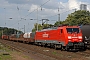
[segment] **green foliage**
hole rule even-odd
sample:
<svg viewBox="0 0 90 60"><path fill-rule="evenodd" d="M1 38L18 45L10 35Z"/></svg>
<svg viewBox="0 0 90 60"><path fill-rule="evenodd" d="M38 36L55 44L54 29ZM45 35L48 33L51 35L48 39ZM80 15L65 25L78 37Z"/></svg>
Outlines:
<svg viewBox="0 0 90 60"><path fill-rule="evenodd" d="M41 30L45 28L52 27L54 25L50 24L42 24L44 25L38 24L38 30ZM33 27L32 32L35 32L37 29L37 24L38 23L34 24L34 29Z"/></svg>
<svg viewBox="0 0 90 60"><path fill-rule="evenodd" d="M2 33L6 35L14 34L15 32L24 33L21 31L19 31L15 29L11 28L4 27L0 27L0 36L2 36Z"/></svg>
<svg viewBox="0 0 90 60"><path fill-rule="evenodd" d="M54 25L54 26L58 26L62 23L57 21Z"/></svg>
<svg viewBox="0 0 90 60"><path fill-rule="evenodd" d="M68 25L72 25L70 26L77 25L81 25L90 24L90 12L89 11L79 10L74 12L70 14L69 14L65 21L56 21L56 24L55 22L54 26L59 26L64 24L65 26L65 24ZM44 28L51 27L54 25L51 24L43 24L43 27L40 23L38 26L38 30L42 30ZM35 24L33 29L32 32L35 32L37 29L37 24Z"/></svg>
<svg viewBox="0 0 90 60"><path fill-rule="evenodd" d="M67 24L67 22L63 21L58 21L53 25L55 26L59 26L63 24Z"/></svg>
<svg viewBox="0 0 90 60"><path fill-rule="evenodd" d="M65 19L65 23L69 24L70 25L77 25L86 24L90 24L90 12L89 11L79 10L77 11L76 11L73 13L69 14L66 20Z"/></svg>
<svg viewBox="0 0 90 60"><path fill-rule="evenodd" d="M5 45L0 44L0 60L14 60L12 56L9 54L11 54L11 50L4 46Z"/></svg>
<svg viewBox="0 0 90 60"><path fill-rule="evenodd" d="M33 27L32 32L35 32L37 29L37 24L38 23L34 24L34 29ZM40 24L38 24L38 30L42 30L42 25Z"/></svg>

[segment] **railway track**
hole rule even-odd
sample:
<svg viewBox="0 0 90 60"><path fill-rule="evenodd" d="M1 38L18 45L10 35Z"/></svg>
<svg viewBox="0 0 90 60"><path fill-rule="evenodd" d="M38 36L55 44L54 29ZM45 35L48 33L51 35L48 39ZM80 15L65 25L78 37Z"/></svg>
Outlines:
<svg viewBox="0 0 90 60"><path fill-rule="evenodd" d="M86 58L89 58L90 60L90 50L85 50L87 51L80 52L76 52L76 54L83 56Z"/></svg>
<svg viewBox="0 0 90 60"><path fill-rule="evenodd" d="M23 43L16 42L10 41L5 42L7 41L5 40L1 41L0 42L6 46L8 46L10 49L15 50L16 50L25 54L26 55L31 56L32 53L35 57L35 59L33 60L58 60L52 57L48 56L47 56L43 54L41 54L32 50L29 49L29 47L24 46ZM24 44L27 45L29 44ZM37 56L37 57L36 58L36 56Z"/></svg>
<svg viewBox="0 0 90 60"><path fill-rule="evenodd" d="M23 44L23 43L19 43L19 42L13 42L14 41L0 40L1 43L4 44L5 46L9 46L12 50L16 50L19 51L31 57L32 56L32 57L35 58L34 60L36 59L36 60L76 60L76 59L79 59L82 60L83 57L83 60L86 60L87 59L87 60L90 60L89 56L90 56L90 53L88 53L88 52L90 52L88 49L87 51L84 52L76 52L76 53L73 53L74 52L60 51L60 50L54 50L55 49L45 48L45 47L35 46L35 45L31 45L31 44ZM34 55L35 57L33 57L32 55ZM31 55L31 54L33 54ZM87 52L87 53L86 52ZM35 58L36 57L36 58ZM82 57L82 58L81 58Z"/></svg>

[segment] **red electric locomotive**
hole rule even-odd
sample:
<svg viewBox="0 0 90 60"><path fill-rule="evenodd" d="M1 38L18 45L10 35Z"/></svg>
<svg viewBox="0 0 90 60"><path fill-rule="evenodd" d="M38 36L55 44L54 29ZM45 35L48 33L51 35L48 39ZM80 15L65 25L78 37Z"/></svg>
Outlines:
<svg viewBox="0 0 90 60"><path fill-rule="evenodd" d="M35 42L41 45L45 45L53 47L56 49L58 48L68 50L72 49L76 50L80 49L84 49L84 43L83 42L81 29L77 26L59 26L61 27L56 27L45 29L40 31L36 31L35 38Z"/></svg>

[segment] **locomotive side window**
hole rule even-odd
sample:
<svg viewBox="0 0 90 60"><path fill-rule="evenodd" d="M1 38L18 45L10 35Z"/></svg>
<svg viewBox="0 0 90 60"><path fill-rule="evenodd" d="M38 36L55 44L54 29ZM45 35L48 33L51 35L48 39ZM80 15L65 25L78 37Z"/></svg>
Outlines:
<svg viewBox="0 0 90 60"><path fill-rule="evenodd" d="M63 33L63 30L61 28L61 33Z"/></svg>
<svg viewBox="0 0 90 60"><path fill-rule="evenodd" d="M68 33L72 33L75 32L79 33L79 28L66 28Z"/></svg>

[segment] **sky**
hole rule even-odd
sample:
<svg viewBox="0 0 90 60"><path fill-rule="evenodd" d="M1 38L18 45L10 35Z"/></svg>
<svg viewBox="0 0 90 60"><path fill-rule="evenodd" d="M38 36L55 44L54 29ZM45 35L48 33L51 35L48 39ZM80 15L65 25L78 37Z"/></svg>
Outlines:
<svg viewBox="0 0 90 60"><path fill-rule="evenodd" d="M78 10L80 9L80 4L86 4L87 6L87 10L89 10L90 12L90 0L0 0L0 27L5 27L14 28L19 30L24 31L24 24L25 26L25 32L29 32L34 28L34 24L37 23L37 20L40 25L42 22L41 20L43 19L47 19L49 20L48 23L50 24L54 24L57 20L58 22L58 14L60 14L60 20L63 21L67 18L68 14L69 14L75 11L75 9ZM32 19L34 20L31 20Z"/></svg>

